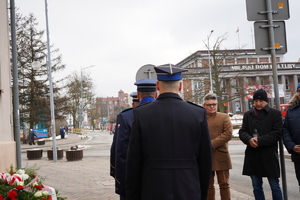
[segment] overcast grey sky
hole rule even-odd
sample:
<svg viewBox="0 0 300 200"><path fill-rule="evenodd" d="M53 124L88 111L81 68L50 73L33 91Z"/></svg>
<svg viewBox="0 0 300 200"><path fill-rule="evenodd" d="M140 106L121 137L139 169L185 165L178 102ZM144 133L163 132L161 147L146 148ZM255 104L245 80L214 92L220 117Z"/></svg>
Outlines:
<svg viewBox="0 0 300 200"><path fill-rule="evenodd" d="M196 51L205 49L204 42L212 29L214 31L210 38L210 44L214 43L217 38L227 32L229 37L223 44L223 48L230 49L238 48L239 44L245 48L254 48L254 37L253 22L247 21L246 6L245 0L104 0L48 0L48 11L50 34L50 42L60 49L66 68L63 74L67 75L75 70L79 72L81 68L94 65L95 67L84 70L90 73L96 85L97 96L117 96L119 90L130 93L136 90L134 83L137 70L144 65L149 64L160 65L168 63L176 64L177 63ZM300 30L299 26L300 16L299 10L300 6L300 0L289 0L290 19L286 20L287 42L288 53L284 57L285 62L296 62L300 57L298 48L300 44L299 35ZM44 0L15 0L16 6L22 14L27 15L32 12L37 18L40 30L46 30L45 7ZM236 32L239 27L239 33Z"/></svg>

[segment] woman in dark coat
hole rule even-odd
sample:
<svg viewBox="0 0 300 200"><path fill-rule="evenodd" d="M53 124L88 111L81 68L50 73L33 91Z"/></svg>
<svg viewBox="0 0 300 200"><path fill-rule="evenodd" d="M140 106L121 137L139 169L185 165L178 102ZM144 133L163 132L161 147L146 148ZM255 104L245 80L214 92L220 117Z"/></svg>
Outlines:
<svg viewBox="0 0 300 200"><path fill-rule="evenodd" d="M284 125L283 141L285 146L287 150L291 155L292 162L294 162L295 171L298 182L299 188L299 192L300 190L300 99L300 84L298 84L297 90L297 94L295 94L289 103L289 106L287 114L285 118Z"/></svg>

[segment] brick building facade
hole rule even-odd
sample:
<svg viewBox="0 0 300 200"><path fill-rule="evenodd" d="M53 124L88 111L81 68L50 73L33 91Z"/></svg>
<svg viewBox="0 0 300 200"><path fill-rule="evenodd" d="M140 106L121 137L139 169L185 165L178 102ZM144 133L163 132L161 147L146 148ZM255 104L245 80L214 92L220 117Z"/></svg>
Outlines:
<svg viewBox="0 0 300 200"><path fill-rule="evenodd" d="M218 86L217 85L216 81L213 81L213 92L216 93L216 89L219 85L219 94L225 102L225 105L228 112L235 113L243 113L253 106L253 102L251 93L259 88L265 88L269 93L269 104L274 107L273 76L271 60L271 55L257 55L254 49L237 49L235 50L217 50L211 51L209 55L207 50L201 50L194 53L178 63L177 65L183 68L187 68L189 71L183 74L183 86L182 95L185 100L189 100L201 105L203 102L203 96L210 91L210 75L212 72L212 79L218 81ZM280 100L280 104L286 104L295 93L298 82L300 82L300 62L283 62L283 55L276 55L278 82ZM209 57L212 63L209 66ZM226 98L230 100L226 102Z"/></svg>
<svg viewBox="0 0 300 200"><path fill-rule="evenodd" d="M100 110L97 111L100 113L100 119L102 122L103 123L110 123L115 122L117 114L121 112L124 109L129 107L129 97L128 93L124 93L124 91L120 90L118 93L118 97L104 97L106 98L100 97L96 98L96 103L98 106L96 107Z"/></svg>

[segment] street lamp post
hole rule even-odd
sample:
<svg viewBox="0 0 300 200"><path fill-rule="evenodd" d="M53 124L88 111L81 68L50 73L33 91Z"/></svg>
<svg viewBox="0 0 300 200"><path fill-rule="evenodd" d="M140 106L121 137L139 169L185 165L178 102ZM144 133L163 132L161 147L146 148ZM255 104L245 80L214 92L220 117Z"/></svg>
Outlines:
<svg viewBox="0 0 300 200"><path fill-rule="evenodd" d="M15 2L14 0L10 0L10 5L11 25L11 35L12 45L11 43L12 49L12 58L13 78L13 113L14 139L16 143L16 160L17 168L22 168L21 154L20 133L20 125L19 104L19 97L18 76L17 56L17 52L16 43L17 43L16 36L15 13Z"/></svg>
<svg viewBox="0 0 300 200"><path fill-rule="evenodd" d="M82 68L81 66L81 78L80 93L80 113L83 114L83 94L82 96L83 90L83 84L82 86L83 78L83 70L89 68L96 66L94 65L86 67ZM82 137L83 135L83 130L82 132L83 122L82 124L83 120L82 119L83 115L80 120L79 118L80 125L78 126L80 126Z"/></svg>
<svg viewBox="0 0 300 200"><path fill-rule="evenodd" d="M51 62L50 43L49 31L48 18L48 5L47 0L45 0L45 7L46 23L47 41L47 68L49 80L50 99L50 103L51 119L52 140L53 144L53 161L56 162L57 162L57 158L56 139L55 118L54 111L54 107L53 88L52 77ZM39 69L41 64L39 63L41 62L34 61L32 65L33 69Z"/></svg>
<svg viewBox="0 0 300 200"><path fill-rule="evenodd" d="M213 87L212 83L213 85L212 74L211 63L210 54L210 50L209 41L210 37L212 34L214 30L211 30L210 34L211 35L207 36L208 40L208 61L209 59L208 63L209 65L210 79L210 93L213 93Z"/></svg>

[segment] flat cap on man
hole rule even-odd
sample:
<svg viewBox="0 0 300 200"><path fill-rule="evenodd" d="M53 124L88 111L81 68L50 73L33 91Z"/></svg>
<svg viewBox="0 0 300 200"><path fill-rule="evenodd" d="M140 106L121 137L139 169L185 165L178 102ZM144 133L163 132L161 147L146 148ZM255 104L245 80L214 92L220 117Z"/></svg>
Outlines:
<svg viewBox="0 0 300 200"><path fill-rule="evenodd" d="M156 81L151 79L142 79L137 81L133 84L137 86L137 91L140 92L155 92L156 90Z"/></svg>
<svg viewBox="0 0 300 200"><path fill-rule="evenodd" d="M180 67L175 65L169 64L164 64L166 65L162 65L154 67L155 70L157 74L157 79L160 81L174 81L181 80L182 78L182 72L189 71L186 69L180 68Z"/></svg>

